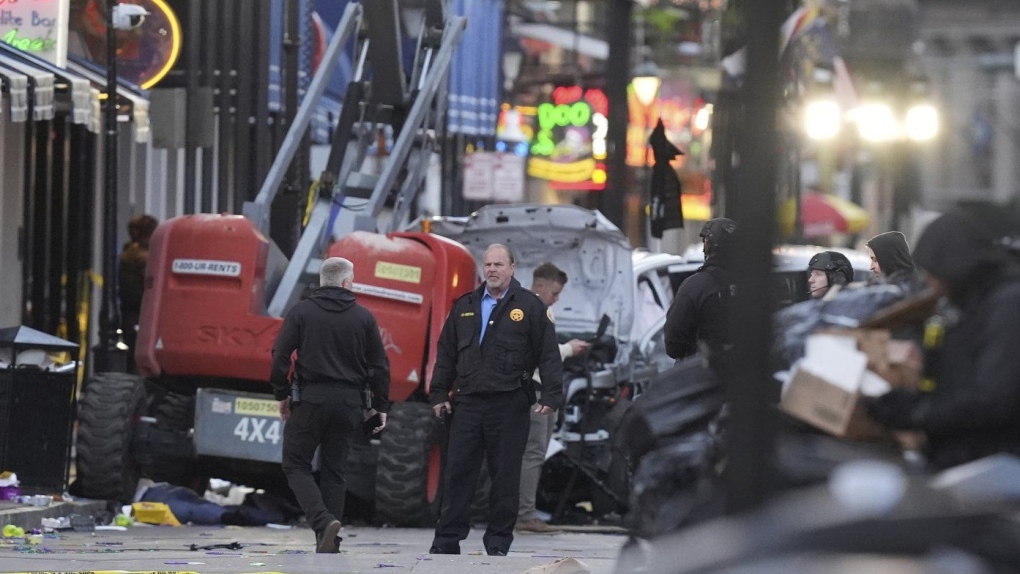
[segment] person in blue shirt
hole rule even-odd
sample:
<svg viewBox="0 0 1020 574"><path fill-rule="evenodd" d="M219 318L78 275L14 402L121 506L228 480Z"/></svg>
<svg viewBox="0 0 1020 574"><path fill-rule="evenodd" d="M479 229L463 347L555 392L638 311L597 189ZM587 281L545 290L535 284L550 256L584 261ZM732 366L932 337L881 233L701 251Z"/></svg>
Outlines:
<svg viewBox="0 0 1020 574"><path fill-rule="evenodd" d="M514 278L514 259L508 247L496 243L485 249L483 261L484 285L458 299L446 320L439 341L428 397L438 417L444 409L452 416L440 514L430 554L460 554L460 543L470 533L469 513L484 456L492 487L487 528L482 541L488 555L505 556L510 547L517 518L522 461L530 427L529 410L536 400L532 376L537 367L544 387L534 412L551 416L562 404L562 364L551 313L542 301Z"/></svg>

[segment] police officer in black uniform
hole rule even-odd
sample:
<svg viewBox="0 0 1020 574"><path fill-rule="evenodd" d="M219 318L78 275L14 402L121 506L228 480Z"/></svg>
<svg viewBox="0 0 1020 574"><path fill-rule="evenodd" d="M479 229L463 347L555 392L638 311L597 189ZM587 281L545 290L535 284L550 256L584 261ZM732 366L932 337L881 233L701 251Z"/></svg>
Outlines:
<svg viewBox="0 0 1020 574"><path fill-rule="evenodd" d="M730 249L732 236L738 228L735 221L725 218L717 218L707 221L700 234L702 240L706 263L680 285L668 311L664 329L666 352L672 358L680 360L697 353L699 341L705 342L712 351L722 350L728 342L725 303L733 294L735 281L730 268Z"/></svg>
<svg viewBox="0 0 1020 574"><path fill-rule="evenodd" d="M335 553L339 551L339 536L347 486L342 467L347 458L350 435L361 428L364 390L371 389L372 404L367 417L380 413L381 423L372 430L377 433L384 427L389 406L389 363L375 318L367 309L357 304L351 290L354 274L353 263L335 256L324 261L320 269L320 286L306 299L296 304L288 313L273 348L273 363L270 379L281 417L285 423L282 466L290 487L316 535L316 553ZM319 485L313 480L311 464L316 447L321 447ZM287 381L295 349L297 353L292 382Z"/></svg>
<svg viewBox="0 0 1020 574"><path fill-rule="evenodd" d="M483 541L487 554L505 556L512 542L518 507L521 465L530 426L529 408L535 401L531 375L538 368L543 386L540 400L534 411L551 416L562 404L562 365L551 314L537 296L524 288L513 277L515 260L506 245L492 244L483 255L484 284L456 301L441 333L428 397L438 417L445 408L452 416L441 511L430 554L460 554L460 543L469 534L469 511L484 454L491 482L489 518Z"/></svg>

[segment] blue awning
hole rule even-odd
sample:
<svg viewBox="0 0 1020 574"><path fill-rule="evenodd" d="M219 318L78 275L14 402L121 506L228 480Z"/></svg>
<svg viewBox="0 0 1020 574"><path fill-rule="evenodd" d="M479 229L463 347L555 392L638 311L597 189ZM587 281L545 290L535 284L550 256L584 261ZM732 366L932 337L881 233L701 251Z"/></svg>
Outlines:
<svg viewBox="0 0 1020 574"><path fill-rule="evenodd" d="M451 132L472 135L495 135L500 102L500 68L502 60L503 12L503 0L454 0L452 8L454 14L467 17L468 24L459 47L453 57L450 73L450 90L448 114L448 127Z"/></svg>

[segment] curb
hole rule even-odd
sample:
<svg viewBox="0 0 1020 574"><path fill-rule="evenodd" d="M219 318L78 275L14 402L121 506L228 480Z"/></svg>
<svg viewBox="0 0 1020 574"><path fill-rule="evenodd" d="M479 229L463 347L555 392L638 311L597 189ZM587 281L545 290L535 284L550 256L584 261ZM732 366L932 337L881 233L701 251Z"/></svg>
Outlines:
<svg viewBox="0 0 1020 574"><path fill-rule="evenodd" d="M8 503L0 504L0 526L11 524L21 527L27 530L41 527L42 518L54 518L76 514L94 516L102 512L106 512L108 502L101 500L87 500L83 499L70 502L53 503L46 507L42 507Z"/></svg>

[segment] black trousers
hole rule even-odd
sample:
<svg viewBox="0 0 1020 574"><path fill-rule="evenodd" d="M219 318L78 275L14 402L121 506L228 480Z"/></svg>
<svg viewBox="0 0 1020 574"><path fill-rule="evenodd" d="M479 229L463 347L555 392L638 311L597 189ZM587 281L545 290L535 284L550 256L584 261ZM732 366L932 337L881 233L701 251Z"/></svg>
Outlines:
<svg viewBox="0 0 1020 574"><path fill-rule="evenodd" d="M353 388L339 385L322 384L303 387L301 401L291 406L291 416L285 426L282 459L282 467L288 482L310 526L319 534L333 520L342 520L346 491L346 484L342 467L347 458L352 433L360 428L362 403L360 392ZM312 473L312 462L315 450L320 447L320 480L317 486Z"/></svg>
<svg viewBox="0 0 1020 574"><path fill-rule="evenodd" d="M529 431L529 400L523 389L509 392L459 396L453 406L453 415L445 470L446 477L443 487L443 502L432 546L443 552L459 553L459 544L470 532L470 508L481 468L481 460L485 454L491 483L488 526L482 540L486 550L494 549L508 552L513 539L513 530L517 517L522 460Z"/></svg>

